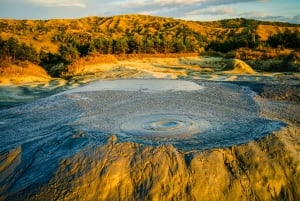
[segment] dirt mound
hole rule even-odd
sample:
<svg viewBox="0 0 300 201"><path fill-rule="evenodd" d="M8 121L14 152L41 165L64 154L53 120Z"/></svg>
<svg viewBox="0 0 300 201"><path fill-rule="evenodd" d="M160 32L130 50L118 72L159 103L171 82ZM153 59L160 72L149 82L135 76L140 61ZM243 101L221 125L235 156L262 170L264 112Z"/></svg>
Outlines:
<svg viewBox="0 0 300 201"><path fill-rule="evenodd" d="M299 168L299 157L296 150L300 147L292 141L299 140L299 129L293 128L287 128L266 138L230 148L211 150L187 154L183 154L170 145L155 147L146 147L131 143L118 143L116 137L112 136L105 145L86 153L80 153L72 158L63 160L49 183L42 186L37 194L32 197L25 191L8 198L15 200L19 198L25 200L35 200L39 198L45 200L57 199L66 200L103 200L229 200L252 200L254 197L259 200L299 200L300 192L297 186L299 179L297 172Z"/></svg>
<svg viewBox="0 0 300 201"><path fill-rule="evenodd" d="M256 73L250 66L243 61L238 59L233 59L228 61L224 69L223 70L229 73L246 74L252 74Z"/></svg>
<svg viewBox="0 0 300 201"><path fill-rule="evenodd" d="M204 201L215 200L300 200L300 159L299 155L300 143L299 104L278 101L272 96L255 96L255 99L246 99L245 103L240 105L244 119L253 116L248 110L247 102L255 105L252 109L264 118L287 122L287 126L267 136L243 144L211 149L199 150L203 145L187 151L179 150L173 145L161 143L156 146L151 138L150 146L132 141L137 135L125 139L121 135L117 136L106 134L102 130L111 130L109 125L119 125L131 118L134 111L137 118L143 108L139 102L143 102L136 92L128 94L117 91L115 100L112 91L88 94L81 91L81 95L77 93L60 96L54 96L42 100L1 111L0 116L0 160L0 200L165 200L200 200ZM196 111L224 119L210 121L213 128L223 126L224 121L228 125L229 113L216 113L214 105L229 109L234 115L234 126L239 125L236 120L241 119L235 106L243 100L247 94L252 97L249 87L236 88L234 84L214 82L205 83L199 80L206 88L197 96L181 92L185 100L172 90L169 94L163 93L162 97L168 98L167 102L154 96L154 93L140 93L147 102L148 114L152 114L156 111L160 114L167 114L162 109L169 112L177 106L182 111ZM182 121L175 122L168 113L170 121L157 124L161 131L178 128ZM286 79L287 87L299 85L299 79ZM261 85L274 85L283 82L266 79ZM274 87L274 94L280 94L284 88ZM126 106L126 98L134 99L131 105ZM183 136L176 142L185 141L189 138ZM202 108L197 104L210 100ZM191 139L187 146L192 146L195 138ZM270 126L264 123L263 132ZM246 120L248 125L259 121L250 121ZM148 129L155 128L146 125L140 124ZM86 132L83 125L92 130ZM100 111L111 116L102 116ZM239 130L239 137L245 128ZM159 140L171 139L167 136ZM211 111L204 110L207 105ZM177 96L180 102L174 101ZM123 130L129 127L120 126ZM190 114L194 121L195 115ZM116 119L110 121L107 117ZM232 126L229 130L237 129ZM20 143L21 139L26 146ZM124 113L120 113L122 107ZM94 143L89 145L90 140ZM256 85L260 83L251 82ZM224 90L228 87L230 91Z"/></svg>

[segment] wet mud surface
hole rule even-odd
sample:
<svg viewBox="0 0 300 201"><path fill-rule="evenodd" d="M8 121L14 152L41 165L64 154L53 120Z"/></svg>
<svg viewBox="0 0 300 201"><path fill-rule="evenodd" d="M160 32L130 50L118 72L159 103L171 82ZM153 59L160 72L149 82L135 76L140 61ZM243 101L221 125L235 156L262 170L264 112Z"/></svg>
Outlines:
<svg viewBox="0 0 300 201"><path fill-rule="evenodd" d="M73 190L76 194L71 193L69 198L62 193L62 189L68 191L61 180L56 177L65 177L70 179L67 174L68 170L62 167L64 160L74 177L68 183L75 188L78 184L76 178L87 174L94 169L103 171L106 161L117 161L117 167L111 167L107 166L106 171L115 171L119 174L121 166L130 172L129 179L135 177L133 172L138 170L133 167L128 167L118 160L124 160L133 165L137 163L139 155L151 154L142 160L145 165L147 160L154 164L157 159L154 153L165 152L175 156L167 159L174 161L164 165L170 167L177 164L181 175L190 174L195 165L191 169L190 164L195 164L198 154L210 153L210 150L224 150L227 154L227 149L238 145L245 146L269 136L272 132L281 130L289 125L287 119L298 119L299 104L293 99L278 103L276 98L264 95L268 86L266 83L251 85L250 82L230 83L198 80L180 81L165 80L161 83L157 80L139 81L138 88L135 82L125 80L119 89L113 81L106 83L100 82L51 96L18 106L1 110L0 119L0 151L1 155L0 198L11 200L18 200L24 195L24 199L39 200L40 198L51 199L47 194L66 200L80 199L81 191ZM140 191L146 192L144 196L138 192L125 195L124 200L136 199L147 200L147 194L156 187L144 185ZM196 195L189 191L182 198L186 200L194 199ZM116 183L118 187L114 193L121 193L123 179L118 177L121 183ZM106 197L102 194L97 196L101 200L109 199L114 201L116 197ZM193 180L184 184L185 188L191 188L189 182L198 182ZM223 154L222 160L226 160L230 164L228 156ZM122 149L131 156L118 152ZM111 155L116 150L112 147L115 143L118 151ZM294 116L288 109L294 108ZM51 181L56 193L52 192ZM295 132L296 140L298 135L296 128ZM100 173L100 178L107 173ZM129 184L134 188L136 184Z"/></svg>

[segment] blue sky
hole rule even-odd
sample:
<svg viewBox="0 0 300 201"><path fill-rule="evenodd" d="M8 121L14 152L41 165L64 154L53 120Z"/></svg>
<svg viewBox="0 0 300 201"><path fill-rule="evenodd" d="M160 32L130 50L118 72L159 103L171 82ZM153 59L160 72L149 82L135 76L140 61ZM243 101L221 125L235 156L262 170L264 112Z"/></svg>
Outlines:
<svg viewBox="0 0 300 201"><path fill-rule="evenodd" d="M0 0L0 18L29 19L73 18L77 18L89 16L111 16L125 14L143 14L170 17L191 20L209 21L213 20L233 18L247 18L265 20L291 22L300 24L300 0L111 0L107 1L101 0Z"/></svg>

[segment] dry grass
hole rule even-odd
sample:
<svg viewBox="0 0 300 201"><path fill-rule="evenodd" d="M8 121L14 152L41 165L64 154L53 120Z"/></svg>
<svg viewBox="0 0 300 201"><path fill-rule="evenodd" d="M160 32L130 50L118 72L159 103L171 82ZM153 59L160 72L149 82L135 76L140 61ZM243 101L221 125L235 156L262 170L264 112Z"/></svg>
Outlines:
<svg viewBox="0 0 300 201"><path fill-rule="evenodd" d="M0 70L0 84L18 84L30 82L40 82L49 81L51 78L43 68L37 65L33 64L29 62L22 62L17 65L15 64L6 64L6 66L1 65Z"/></svg>
<svg viewBox="0 0 300 201"><path fill-rule="evenodd" d="M278 58L283 58L291 54L294 50L288 49L270 48L263 48L251 49L245 48L241 48L233 52L231 52L226 55L228 57L233 57L238 59L247 60L262 60Z"/></svg>
<svg viewBox="0 0 300 201"><path fill-rule="evenodd" d="M116 58L121 61L123 60L138 59L155 58L172 58L189 57L198 56L198 53L170 53L166 54L130 54L116 55Z"/></svg>
<svg viewBox="0 0 300 201"><path fill-rule="evenodd" d="M256 73L249 65L242 61L238 59L234 59L229 61L228 62L224 70L226 70L225 73L236 74L254 74Z"/></svg>
<svg viewBox="0 0 300 201"><path fill-rule="evenodd" d="M75 62L68 66L67 67L67 71L62 74L63 77L67 77L82 74L85 70L86 72L86 67L90 65L101 64L113 64L118 62L117 58L113 55L101 55L96 54L77 59Z"/></svg>

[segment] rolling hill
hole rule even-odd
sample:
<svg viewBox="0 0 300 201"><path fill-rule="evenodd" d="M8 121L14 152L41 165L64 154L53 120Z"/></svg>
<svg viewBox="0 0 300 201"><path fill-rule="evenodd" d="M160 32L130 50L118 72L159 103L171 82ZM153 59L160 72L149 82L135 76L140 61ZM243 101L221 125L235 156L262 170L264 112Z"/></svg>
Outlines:
<svg viewBox="0 0 300 201"><path fill-rule="evenodd" d="M159 37L170 41L172 38L181 36L190 38L193 43L198 42L202 42L202 47L210 41L218 39L223 40L234 38L246 38L251 36L251 30L254 29L258 38L264 41L271 35L289 29L292 31L296 30L300 31L300 25L285 23L267 22L244 19L234 19L209 22L187 21L177 19L140 15L121 15L112 17L89 17L78 19L63 19L41 20L22 20L0 19L0 36L4 39L11 37L15 37L21 42L28 44L32 44L38 51L42 49L52 52L57 52L60 44L67 43L73 40L80 40L81 43L87 40L98 38L115 39L121 38L129 35L138 40L146 37L151 38Z"/></svg>
<svg viewBox="0 0 300 201"><path fill-rule="evenodd" d="M280 51L287 49L297 49L300 43L300 25L276 22L266 22L241 18L208 22L188 21L177 19L143 15L121 15L110 17L89 17L77 19L24 20L0 19L0 64L1 72L8 72L4 68L28 62L41 66L52 76L59 77L71 67L77 69L76 65L93 64L100 60L96 57L107 55L115 55L119 57L123 55L159 55L182 54L197 54L212 50L225 53L243 48L247 48L246 52L243 50L233 54L236 59L244 59L249 57L268 58L280 56ZM289 50L284 56L288 55L293 51Z"/></svg>

